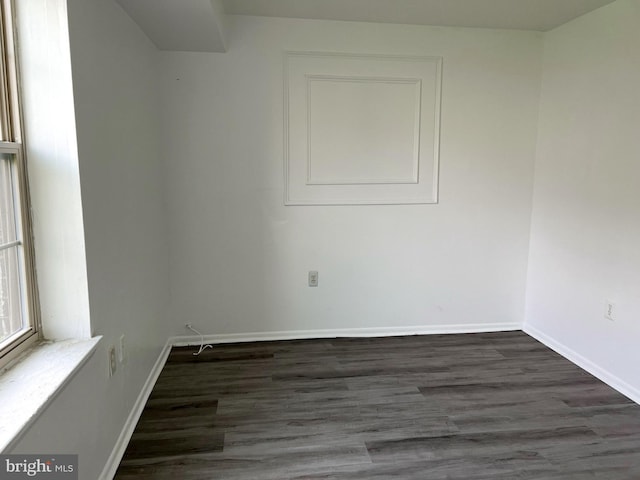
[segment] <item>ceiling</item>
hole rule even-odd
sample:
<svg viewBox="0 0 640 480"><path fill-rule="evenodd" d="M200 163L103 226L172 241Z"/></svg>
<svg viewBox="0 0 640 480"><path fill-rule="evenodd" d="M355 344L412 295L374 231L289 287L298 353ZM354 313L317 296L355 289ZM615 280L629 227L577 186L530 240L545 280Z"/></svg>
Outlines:
<svg viewBox="0 0 640 480"><path fill-rule="evenodd" d="M228 14L339 20L387 23L513 29L547 31L595 9L612 2L614 0L223 0L224 10Z"/></svg>
<svg viewBox="0 0 640 480"><path fill-rule="evenodd" d="M224 27L226 15L242 15L407 24L548 31L577 17L610 3L615 0L116 0L150 38L160 50L224 52L226 48Z"/></svg>

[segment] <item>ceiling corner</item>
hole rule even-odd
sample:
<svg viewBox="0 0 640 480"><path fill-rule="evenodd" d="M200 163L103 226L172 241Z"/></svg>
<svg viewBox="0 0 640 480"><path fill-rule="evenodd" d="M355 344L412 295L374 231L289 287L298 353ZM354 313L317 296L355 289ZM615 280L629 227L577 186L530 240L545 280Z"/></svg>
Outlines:
<svg viewBox="0 0 640 480"><path fill-rule="evenodd" d="M225 32L225 14L221 0L116 0L129 16L133 19L159 50L170 51L217 52L225 52L227 46Z"/></svg>

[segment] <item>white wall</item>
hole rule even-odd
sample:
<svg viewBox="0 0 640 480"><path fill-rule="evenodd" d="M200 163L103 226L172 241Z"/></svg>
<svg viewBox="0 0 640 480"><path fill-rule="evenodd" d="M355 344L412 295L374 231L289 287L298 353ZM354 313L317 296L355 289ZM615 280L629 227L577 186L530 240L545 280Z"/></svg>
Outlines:
<svg viewBox="0 0 640 480"><path fill-rule="evenodd" d="M67 0L79 166L92 334L105 336L95 354L53 402L15 448L14 452L51 452L80 454L81 479L97 479L139 394L168 336L168 246L165 229L165 206L162 193L162 164L159 159L159 131L158 118L161 104L158 97L156 49L115 2L100 0ZM126 334L128 361L120 365L114 377L108 378L107 346L116 344L121 334ZM64 11L56 10L52 15L64 18Z"/></svg>
<svg viewBox="0 0 640 480"><path fill-rule="evenodd" d="M87 255L92 329L95 334L117 335L124 333L131 336L131 347L163 345L167 337L163 327L168 316L168 246L165 227L166 207L163 195L163 178L159 142L159 119L162 102L158 95L158 75L157 50L135 24L115 2L100 0L68 0L75 105Z"/></svg>
<svg viewBox="0 0 640 480"><path fill-rule="evenodd" d="M541 35L537 33L244 17L231 17L228 30L229 48L226 54L162 53L163 151L167 165L170 233L173 332L185 335L184 322L191 322L208 334L417 326L422 330L517 328L523 316L541 60ZM439 205L397 206L283 207L283 54L285 50L444 56L443 79L440 196ZM307 287L307 271L319 270L320 287Z"/></svg>
<svg viewBox="0 0 640 480"><path fill-rule="evenodd" d="M33 225L34 229L39 296L44 336L49 339L90 338L89 304L83 228L83 219L73 98L71 64L65 0L25 0L16 2L22 79L24 121Z"/></svg>
<svg viewBox="0 0 640 480"><path fill-rule="evenodd" d="M181 325L189 321L209 334L415 326L425 329L487 329L518 325L523 316L541 66L542 35L520 32L231 17L228 54L158 53L133 23L111 0L69 0L71 54L92 333L106 336L99 349L15 448L14 452L79 452L83 478L97 478L151 367L169 333L185 333ZM640 388L636 373L640 274L638 207L639 146L632 141L638 125L640 70L637 51L640 10L638 0L621 0L546 35L543 92L540 118L526 316L527 327L565 346L611 374L630 389ZM283 207L283 144L282 53L284 49L444 56L439 205L405 206ZM113 379L107 379L106 348L125 333L130 357ZM616 323L603 320L604 298L616 301ZM320 287L306 287L308 269L320 271ZM163 203L161 158L166 163L167 210ZM169 311L168 252L170 249L172 302ZM65 100L58 108L69 108L70 93L61 86ZM83 222L80 206L76 204L73 220ZM78 168L66 170L72 186ZM74 159L74 148L65 143L69 156Z"/></svg>
<svg viewBox="0 0 640 480"><path fill-rule="evenodd" d="M538 144L526 315L526 328L544 336L574 358L640 401L640 378L638 374L640 326L640 144L637 139L640 123L640 52L640 0L619 0L548 33L545 38L544 70ZM606 299L615 302L615 322L603 319Z"/></svg>

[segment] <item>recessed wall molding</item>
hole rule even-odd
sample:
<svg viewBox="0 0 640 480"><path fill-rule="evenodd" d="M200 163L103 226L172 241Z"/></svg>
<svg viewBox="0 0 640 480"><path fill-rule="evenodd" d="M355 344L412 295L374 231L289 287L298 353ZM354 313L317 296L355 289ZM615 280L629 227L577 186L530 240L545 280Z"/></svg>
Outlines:
<svg viewBox="0 0 640 480"><path fill-rule="evenodd" d="M442 58L380 55L366 55L308 52L286 52L285 57L285 169L285 205L410 204L437 203L440 101Z"/></svg>
<svg viewBox="0 0 640 480"><path fill-rule="evenodd" d="M307 185L406 184L418 184L421 100L421 80L408 78L307 75L307 136L308 140L307 169ZM375 95L387 92L396 102L386 107L396 107L396 115L389 115L387 110L376 121L368 118L375 125L368 125L370 129L348 128L359 123L358 117L366 114L367 104L374 109L381 107L375 104ZM397 152L396 161L384 162L385 148L398 143L400 148L404 147L405 152ZM369 138L347 138L348 142L334 142L339 136L368 134ZM359 94L362 98L355 98L356 101L369 100L358 106L347 104ZM368 146L365 157L351 150ZM402 117L404 124L400 125L395 117ZM405 105L399 105L398 99L405 99ZM389 134L396 127L396 135ZM335 166L336 160L344 160ZM377 157L378 163L370 160Z"/></svg>

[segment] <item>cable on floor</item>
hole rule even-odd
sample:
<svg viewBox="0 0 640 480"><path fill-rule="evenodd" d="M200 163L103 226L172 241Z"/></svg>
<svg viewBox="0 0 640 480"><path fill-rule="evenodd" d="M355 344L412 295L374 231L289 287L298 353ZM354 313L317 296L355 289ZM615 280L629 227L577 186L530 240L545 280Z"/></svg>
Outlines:
<svg viewBox="0 0 640 480"><path fill-rule="evenodd" d="M200 332L194 328L193 328L191 324L185 324L186 328L187 328L192 331L201 336L201 343L198 352L193 353L194 356L199 356L206 348L210 348L213 349L212 345L210 344L204 344L204 335Z"/></svg>

